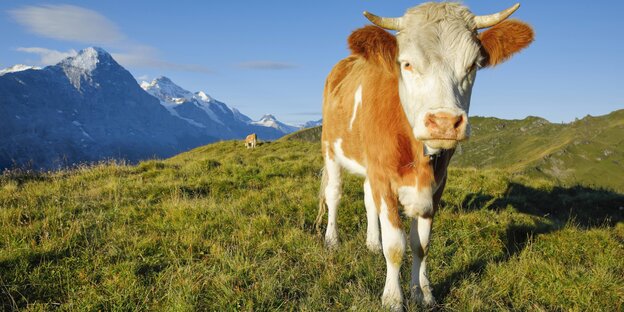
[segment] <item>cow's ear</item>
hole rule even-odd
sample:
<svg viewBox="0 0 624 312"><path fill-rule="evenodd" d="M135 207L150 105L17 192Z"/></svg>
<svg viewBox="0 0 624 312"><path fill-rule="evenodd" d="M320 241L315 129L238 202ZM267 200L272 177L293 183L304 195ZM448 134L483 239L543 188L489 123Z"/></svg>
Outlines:
<svg viewBox="0 0 624 312"><path fill-rule="evenodd" d="M396 58L398 50L396 37L380 27L370 25L356 30L349 36L348 41L349 47L354 55L358 55L369 61L375 62L385 66L391 69L396 66Z"/></svg>
<svg viewBox="0 0 624 312"><path fill-rule="evenodd" d="M534 33L532 28L526 23L516 20L507 20L498 24L479 34L479 38L481 42L485 60L483 67L491 67L499 64L507 60L513 55L531 44L534 39Z"/></svg>

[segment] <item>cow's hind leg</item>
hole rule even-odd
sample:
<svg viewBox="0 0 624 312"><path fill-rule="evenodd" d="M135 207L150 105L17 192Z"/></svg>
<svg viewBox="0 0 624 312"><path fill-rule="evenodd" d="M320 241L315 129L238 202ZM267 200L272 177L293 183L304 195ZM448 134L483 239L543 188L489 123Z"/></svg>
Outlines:
<svg viewBox="0 0 624 312"><path fill-rule="evenodd" d="M337 247L338 243L337 220L337 212L341 194L341 173L339 164L328 156L325 156L325 169L324 174L327 176L323 178L324 182L324 190L323 190L328 211L328 221L325 236L325 242L327 247L331 249Z"/></svg>
<svg viewBox="0 0 624 312"><path fill-rule="evenodd" d="M376 253L380 252L382 248L380 240L379 215L378 211L373 198L372 191L370 184L370 180L366 179L363 186L364 190L364 199L367 215L367 234L366 245L368 249Z"/></svg>
<svg viewBox="0 0 624 312"><path fill-rule="evenodd" d="M410 242L413 258L410 287L412 299L425 306L431 306L435 305L435 300L433 296L430 284L428 277L428 273L426 264L429 241L433 218L428 218L418 217L411 220Z"/></svg>

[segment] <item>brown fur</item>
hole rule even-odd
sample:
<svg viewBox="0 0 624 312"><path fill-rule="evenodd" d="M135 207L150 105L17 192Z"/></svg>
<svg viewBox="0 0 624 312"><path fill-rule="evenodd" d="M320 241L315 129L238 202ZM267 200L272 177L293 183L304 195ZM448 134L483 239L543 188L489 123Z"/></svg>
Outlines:
<svg viewBox="0 0 624 312"><path fill-rule="evenodd" d="M498 24L479 34L479 38L481 42L486 60L485 66L495 66L503 62L532 43L534 39L534 33L531 27L526 23L516 20L507 20Z"/></svg>
<svg viewBox="0 0 624 312"><path fill-rule="evenodd" d="M257 142L257 135L254 133L247 136L246 137L245 141L245 145L249 147L250 146L254 148Z"/></svg>
<svg viewBox="0 0 624 312"><path fill-rule="evenodd" d="M399 70L396 60L398 49L396 38L385 30L375 26L366 26L355 31L349 36L348 43L353 54L336 64L327 78L324 95L323 114L324 125L322 135L323 153L334 159L333 143L342 138L342 149L346 157L355 161L366 168L376 206L379 210L382 198L388 207L389 218L392 224L398 228L401 224L398 211L397 189L402 186L415 186L419 188L440 185L434 196L434 212L438 205L446 180L446 169L454 151L446 151L437 159L433 170L428 157L423 155L423 143L415 139L400 102L398 91ZM533 32L530 26L520 21L511 20L503 22L487 30L479 35L486 58L486 66L494 66L506 60L533 42ZM362 88L362 101L352 128L348 128L353 113L354 95L360 84Z"/></svg>
<svg viewBox="0 0 624 312"><path fill-rule="evenodd" d="M381 28L376 26L369 25L355 31L349 36L348 41L349 47L353 55L357 55L362 57L365 59L383 66L390 70L395 66L395 61L398 53L398 49L395 37Z"/></svg>
<svg viewBox="0 0 624 312"><path fill-rule="evenodd" d="M324 124L322 136L323 154L328 153L330 157L334 158L333 143L340 138L344 141L341 147L347 157L366 167L376 207L380 209L382 198L387 205L390 222L398 228L401 224L398 209L397 190L400 186L415 185L423 186L432 184L434 175L429 164L429 158L423 155L423 144L415 139L400 102L398 91L398 81L399 73L396 64L396 41L393 36L379 27L367 26L354 32L349 38L349 43L354 54L338 63L328 77L325 90L323 116ZM349 122L353 113L354 95L359 85L362 85L362 103L358 110L353 128L349 130Z"/></svg>

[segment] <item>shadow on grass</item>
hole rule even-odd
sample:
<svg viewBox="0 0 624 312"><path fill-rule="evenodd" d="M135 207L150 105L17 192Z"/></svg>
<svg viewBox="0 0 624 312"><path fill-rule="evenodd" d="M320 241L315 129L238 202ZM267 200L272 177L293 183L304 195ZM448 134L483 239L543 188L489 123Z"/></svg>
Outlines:
<svg viewBox="0 0 624 312"><path fill-rule="evenodd" d="M21 256L12 260L0 261L0 310L5 311L15 311L25 309L31 304L38 303L49 304L48 308L53 307L58 307L59 303L66 301L67 294L63 291L61 287L54 287L54 285L46 285L40 279L32 280L30 274L32 270L46 263L58 263L71 256L69 249L27 254L27 256ZM50 276L46 278L56 279L59 276Z"/></svg>
<svg viewBox="0 0 624 312"><path fill-rule="evenodd" d="M452 273L449 277L433 288L437 290L437 296L443 303L452 288L466 278L474 274L481 275L489 264L505 262L516 255L522 252L531 238L543 234L551 233L559 230L570 222L581 228L586 229L602 226L613 227L619 222L624 221L624 195L611 191L578 186L568 188L558 187L548 190L536 189L520 184L510 182L504 196L498 198L482 193L475 193L467 195L462 202L463 211L473 211L483 209L498 211L511 207L521 213L547 218L550 222L542 222L538 221L533 225L525 225L511 224L506 231L506 252L500 256L492 259L479 259L467 265L466 269Z"/></svg>
<svg viewBox="0 0 624 312"><path fill-rule="evenodd" d="M590 188L582 186L576 186L568 188L556 187L550 190L535 189L518 183L510 183L503 197L495 199L493 196L481 193L468 194L464 199L462 205L464 211L472 211L484 208L497 211L504 209L510 206L519 212L548 218L561 225L572 219L575 224L583 228L589 228L597 226L613 226L624 219L624 195L608 190Z"/></svg>

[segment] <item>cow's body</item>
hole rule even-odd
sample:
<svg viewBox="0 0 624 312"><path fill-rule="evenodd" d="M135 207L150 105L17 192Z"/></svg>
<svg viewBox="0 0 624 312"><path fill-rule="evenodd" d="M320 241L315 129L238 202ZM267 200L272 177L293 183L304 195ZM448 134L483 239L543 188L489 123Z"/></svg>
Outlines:
<svg viewBox="0 0 624 312"><path fill-rule="evenodd" d="M367 247L375 251L383 250L387 265L387 275L382 301L391 308L400 309L403 301L399 279L399 270L406 247L406 240L401 226L399 203L403 208L404 214L411 218L410 244L413 256L411 290L413 299L430 306L435 303L427 275L426 257L432 221L446 181L446 171L456 142L468 137L467 106L453 106L455 100L468 103L476 69L471 67L464 73L467 85L460 86L446 92L445 77L430 83L422 83L436 96L435 101L443 103L445 94L451 92L448 107L439 104L428 111L419 111L405 102L419 101L419 94L428 93L422 90L409 90L412 85L405 86L413 74L412 65L396 58L402 58L401 43L391 34L376 26L367 26L352 33L348 41L353 54L335 65L327 79L324 92L322 148L325 164L321 186L320 209L328 208L328 223L325 236L326 245L333 247L338 244L337 215L341 183L341 168L364 177L364 200L367 213ZM438 17L430 13L414 12L439 19L426 24L433 29L432 33L445 35L444 14L457 14L459 20L465 18L467 27L474 27L469 11L457 4L427 4L425 9L443 10ZM480 60L479 49L481 42L468 31L462 30L464 38L459 37L448 45L462 44L461 39L468 41L463 45L475 45L465 56L475 63ZM449 63L446 55L438 56L433 53L423 56ZM497 59L490 56L489 64L495 64ZM437 38L443 45L444 38ZM458 59L451 54L451 61ZM510 53L498 57L507 58ZM426 77L414 79L425 81ZM494 43L483 42L483 46ZM465 65L459 59L460 67Z"/></svg>
<svg viewBox="0 0 624 312"><path fill-rule="evenodd" d="M254 132L253 134L248 135L245 140L245 145L248 149L251 148L255 148L257 143L257 136Z"/></svg>

